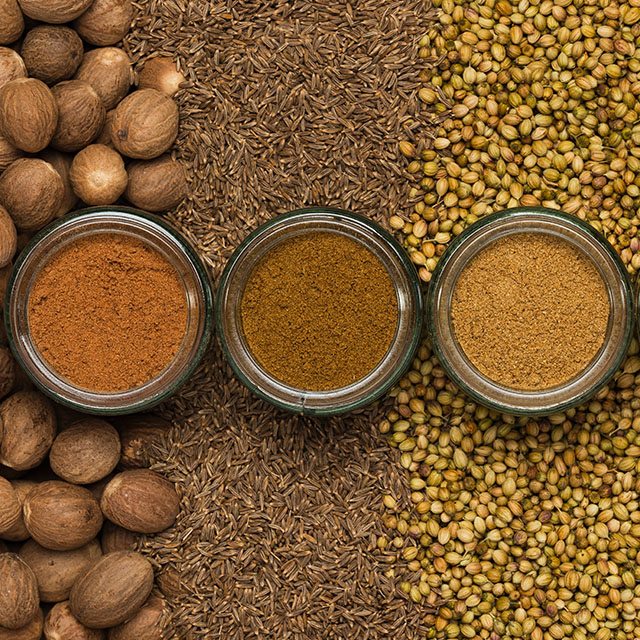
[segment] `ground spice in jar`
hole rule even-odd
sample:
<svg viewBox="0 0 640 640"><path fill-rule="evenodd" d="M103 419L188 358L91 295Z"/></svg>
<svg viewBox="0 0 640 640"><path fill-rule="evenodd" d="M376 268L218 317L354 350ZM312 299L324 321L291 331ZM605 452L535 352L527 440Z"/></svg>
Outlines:
<svg viewBox="0 0 640 640"><path fill-rule="evenodd" d="M381 261L362 243L340 234L328 232L313 232L285 241L267 253L250 274L241 302L241 319L246 340L251 352L267 372L286 384L301 389L319 391L344 387L361 379L375 368L390 347L397 325L398 303L391 277Z"/></svg>
<svg viewBox="0 0 640 640"><path fill-rule="evenodd" d="M98 234L79 239L63 247L42 269L36 278L28 300L28 324L34 342L50 366L74 385L94 391L107 392L125 391L144 384L161 372L176 355L185 332L187 319L187 302L183 286L175 269L161 254L141 240L123 234Z"/></svg>
<svg viewBox="0 0 640 640"><path fill-rule="evenodd" d="M462 271L454 287L451 311L455 334L464 352L475 367L493 381L511 388L526 390L541 390L567 381L583 371L603 344L610 311L610 303L603 279L593 262L565 240L544 234L518 233L497 240L474 257Z"/></svg>

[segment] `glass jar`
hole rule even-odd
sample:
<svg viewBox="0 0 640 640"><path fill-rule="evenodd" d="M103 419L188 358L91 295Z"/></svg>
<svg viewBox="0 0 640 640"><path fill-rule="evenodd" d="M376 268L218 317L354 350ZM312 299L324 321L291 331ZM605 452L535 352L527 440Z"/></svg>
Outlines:
<svg viewBox="0 0 640 640"><path fill-rule="evenodd" d="M281 215L263 225L249 235L233 254L223 272L216 297L216 319L218 335L231 366L242 382L257 395L285 410L312 415L335 415L366 406L386 392L409 367L420 341L423 312L420 286L416 271L400 244L387 232L367 218L341 210L328 208L309 208ZM252 354L243 333L240 304L247 282L254 268L266 253L278 245L299 235L320 232L338 233L364 244L385 266L394 285L398 304L398 319L395 335L387 352L380 363L362 379L346 387L325 391L313 391L292 387L275 378L261 366Z"/></svg>
<svg viewBox="0 0 640 640"><path fill-rule="evenodd" d="M607 383L625 358L633 332L634 312L634 296L627 272L620 258L604 237L578 218L555 210L533 207L511 209L489 215L470 227L454 240L441 257L433 274L426 304L428 328L436 355L453 382L479 403L506 413L525 415L547 415L568 409L585 401ZM483 249L504 236L525 232L548 235L567 241L593 262L602 277L609 297L610 313L603 345L586 368L581 373L561 384L540 390L526 391L505 387L493 381L483 374L470 362L456 338L451 315L452 296L458 277L467 264Z"/></svg>
<svg viewBox="0 0 640 640"><path fill-rule="evenodd" d="M96 207L72 214L55 221L37 234L20 255L13 269L8 283L5 305L5 323L10 346L18 362L37 386L56 401L79 411L102 415L131 413L148 409L172 395L189 377L204 355L211 335L213 303L211 285L206 271L201 261L184 237L161 218L125 207ZM175 269L183 285L188 308L186 329L179 351L170 364L160 373L142 386L119 392L97 392L78 387L57 373L43 357L30 335L28 319L28 301L31 289L40 271L59 250L70 243L87 236L104 233L128 236L144 242L163 256Z"/></svg>

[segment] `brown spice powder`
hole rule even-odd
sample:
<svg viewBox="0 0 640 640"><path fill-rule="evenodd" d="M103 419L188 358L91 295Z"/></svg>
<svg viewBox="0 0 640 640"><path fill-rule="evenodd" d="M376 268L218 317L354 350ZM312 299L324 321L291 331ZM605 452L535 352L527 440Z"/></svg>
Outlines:
<svg viewBox="0 0 640 640"><path fill-rule="evenodd" d="M494 381L511 388L527 390L540 390L565 382L583 371L603 344L610 310L608 295L602 278L594 264L578 250L562 239L534 233L518 233L500 239L479 253L462 271L455 286L451 311L455 334L467 357L481 372Z"/></svg>
<svg viewBox="0 0 640 640"><path fill-rule="evenodd" d="M361 243L336 233L323 232L306 234L284 242L269 252L258 264L249 278L241 302L241 314L244 331L250 350L266 370L283 382L297 388L318 391L339 388L356 382L373 370L387 352L396 330L398 305L394 287L389 274L378 258Z"/></svg>
<svg viewBox="0 0 640 640"><path fill-rule="evenodd" d="M152 247L130 236L111 234L99 234L74 241L56 254L37 276L28 300L28 317L31 334L39 350L53 368L75 385L95 391L112 392L127 390L144 384L162 371L176 355L185 332L187 319L187 303L183 286L174 267Z"/></svg>

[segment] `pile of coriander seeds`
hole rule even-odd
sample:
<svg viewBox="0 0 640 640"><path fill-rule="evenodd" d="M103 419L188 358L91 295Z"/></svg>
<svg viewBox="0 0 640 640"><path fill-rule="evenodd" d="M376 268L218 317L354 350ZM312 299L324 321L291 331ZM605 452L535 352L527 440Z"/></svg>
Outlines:
<svg viewBox="0 0 640 640"><path fill-rule="evenodd" d="M427 614L430 638L632 639L639 636L640 584L640 510L640 407L638 342L634 338L626 361L609 384L583 406L540 419L501 415L470 400L448 379L425 340L411 369L391 393L396 404L379 425L410 475L411 500L399 504L393 495L384 496L386 532L378 540L379 548L397 548L404 565L389 570L400 582L400 587L415 603L447 601L437 612ZM511 207L539 205L575 214L603 234L619 253L631 276L640 266L637 207L640 194L640 141L638 92L640 9L635 3L585 2L478 2L434 0L441 13L420 43L420 58L430 64L421 73L420 97L435 126L433 137L421 148L416 139L402 142L412 182L413 213L391 217L390 224L401 233L424 282L428 282L440 256L453 238L485 214Z"/></svg>

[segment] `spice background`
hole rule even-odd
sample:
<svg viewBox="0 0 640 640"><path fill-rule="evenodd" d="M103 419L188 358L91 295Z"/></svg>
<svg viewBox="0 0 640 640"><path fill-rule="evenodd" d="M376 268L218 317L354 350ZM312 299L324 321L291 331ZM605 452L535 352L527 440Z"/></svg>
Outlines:
<svg viewBox="0 0 640 640"><path fill-rule="evenodd" d="M465 397L446 376L425 339L409 371L379 409L324 424L283 415L251 396L233 377L216 345L209 361L165 411L177 423L168 442L156 452L156 467L178 482L183 493L181 514L174 529L142 542L172 607L166 626L168 638L404 639L479 638L634 640L640 637L640 347L634 339L627 360L607 386L583 406L536 420L497 414ZM137 28L125 43L137 61L157 52L178 56L189 83L177 96L183 121L175 153L192 168L190 198L172 215L218 276L225 259L249 231L272 215L307 204L335 205L369 215L397 230L425 283L451 239L484 214L508 207L542 204L580 216L607 237L632 275L639 269L640 89L640 8L635 1L433 0L434 11L424 2L228 2L224 6L184 0L139 2ZM369 428L375 421L387 444Z"/></svg>

